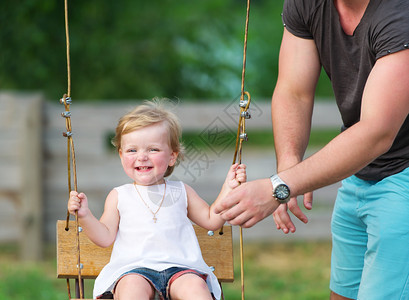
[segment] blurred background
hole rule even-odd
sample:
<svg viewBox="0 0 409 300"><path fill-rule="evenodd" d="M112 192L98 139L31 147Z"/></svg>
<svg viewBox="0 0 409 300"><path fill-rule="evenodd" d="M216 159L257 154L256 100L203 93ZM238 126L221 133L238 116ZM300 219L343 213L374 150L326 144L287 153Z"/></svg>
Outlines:
<svg viewBox="0 0 409 300"><path fill-rule="evenodd" d="M193 186L201 196L211 203L217 195L233 157L240 91L246 6L245 0L171 1L68 1L71 69L72 122L77 162L78 188L88 194L92 211L98 216L102 213L105 197L112 188L128 181L110 141L119 117L145 99L168 98L175 112L180 118L184 132L183 139L187 152L186 158L176 170L171 179L180 179ZM65 130L65 120L59 115L65 109L58 101L67 91L67 68L63 0L21 1L1 0L0 5L0 299L27 299L37 292L44 299L66 299L65 282L55 281L55 222L66 217L66 204L68 196L67 177L66 139L61 135ZM316 191L313 211L307 213L311 221L306 225L297 222L296 234L284 235L276 230L271 217L249 229L244 230L248 298L252 299L328 299L330 243L330 215L338 184ZM251 119L247 121L249 141L243 147L243 162L247 164L249 180L270 176L275 170L274 152L269 103L277 76L278 55L283 28L281 20L282 1L251 0L245 87L251 94ZM313 130L307 156L313 153L338 133L341 123L332 99L331 85L323 71L317 89L317 103L314 111ZM226 299L240 299L240 273L235 283L228 286ZM234 228L234 241L238 240L238 229Z"/></svg>

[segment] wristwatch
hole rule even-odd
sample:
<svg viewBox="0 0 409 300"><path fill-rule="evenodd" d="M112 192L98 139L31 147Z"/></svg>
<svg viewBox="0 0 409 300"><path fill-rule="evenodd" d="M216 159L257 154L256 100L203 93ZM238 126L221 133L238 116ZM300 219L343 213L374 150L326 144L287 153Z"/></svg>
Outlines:
<svg viewBox="0 0 409 300"><path fill-rule="evenodd" d="M273 188L273 196L278 202L282 204L287 203L290 199L290 190L286 183L277 175L272 175L270 178Z"/></svg>

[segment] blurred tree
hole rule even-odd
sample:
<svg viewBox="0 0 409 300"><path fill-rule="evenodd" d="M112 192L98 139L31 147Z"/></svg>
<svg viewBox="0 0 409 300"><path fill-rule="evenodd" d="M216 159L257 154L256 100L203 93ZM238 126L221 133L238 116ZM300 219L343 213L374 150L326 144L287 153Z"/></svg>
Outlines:
<svg viewBox="0 0 409 300"><path fill-rule="evenodd" d="M121 1L77 1L69 0L69 19L72 80L72 96L76 99L139 99L159 97L190 99L233 99L240 93L246 0L209 0L201 2L164 0L158 1L125 0ZM66 90L66 68L63 0L23 1L1 0L0 5L0 89L43 90L48 98L59 98ZM277 75L277 61L282 29L281 16L282 1L252 0L250 15L246 80L246 90L250 91L253 97L267 98L271 96ZM322 96L331 96L329 85L326 81L318 87Z"/></svg>

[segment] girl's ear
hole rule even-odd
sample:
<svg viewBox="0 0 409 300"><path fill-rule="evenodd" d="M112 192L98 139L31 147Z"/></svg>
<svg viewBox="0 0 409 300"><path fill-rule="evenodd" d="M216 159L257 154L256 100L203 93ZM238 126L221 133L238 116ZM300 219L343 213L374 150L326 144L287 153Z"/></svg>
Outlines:
<svg viewBox="0 0 409 300"><path fill-rule="evenodd" d="M169 162L169 166L174 166L177 160L177 158L179 154L178 152L172 152L171 154L171 158Z"/></svg>
<svg viewBox="0 0 409 300"><path fill-rule="evenodd" d="M118 152L121 162L122 162L123 158L123 154L122 149L119 149Z"/></svg>

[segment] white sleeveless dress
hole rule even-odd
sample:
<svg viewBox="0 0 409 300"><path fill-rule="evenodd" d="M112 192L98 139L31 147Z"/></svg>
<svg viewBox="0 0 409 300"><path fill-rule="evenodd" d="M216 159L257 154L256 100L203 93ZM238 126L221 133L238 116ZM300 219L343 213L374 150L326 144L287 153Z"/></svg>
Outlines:
<svg viewBox="0 0 409 300"><path fill-rule="evenodd" d="M221 291L216 277L203 259L193 226L187 215L187 197L184 184L179 181L166 181L166 195L160 209L156 215L157 221L153 221L153 215L146 205L154 212L157 210L162 199L165 185L143 186L136 185L138 190L146 204L140 198L133 184L125 184L114 189L118 192L118 209L120 217L119 228L113 248L110 261L102 270L95 282L93 296L95 298L107 291L111 291L117 279L124 273L138 267L144 267L159 271L172 267L181 267L192 268L208 275L207 282L209 289L218 300L221 296Z"/></svg>

